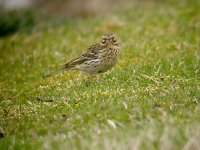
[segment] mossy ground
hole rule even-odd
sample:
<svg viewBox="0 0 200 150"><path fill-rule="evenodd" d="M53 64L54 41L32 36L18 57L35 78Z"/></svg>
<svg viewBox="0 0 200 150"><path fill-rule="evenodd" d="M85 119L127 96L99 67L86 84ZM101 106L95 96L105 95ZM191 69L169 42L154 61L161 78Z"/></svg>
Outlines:
<svg viewBox="0 0 200 150"><path fill-rule="evenodd" d="M199 141L200 137L200 59L200 2L194 1L168 2L155 2L139 3L131 8L121 10L121 12L110 13L106 15L100 15L96 17L91 16L84 18L61 18L41 26L36 27L30 31L21 31L9 36L0 39L0 125L6 134L0 140L0 149L121 149L200 149ZM120 41L121 51L121 57L116 67L112 70L100 75L96 79L92 79L86 74L76 71L67 72L43 79L41 75L58 68L60 64L77 56L92 44L100 40L103 34L108 32L116 35ZM42 102L37 99L52 100L52 102Z"/></svg>

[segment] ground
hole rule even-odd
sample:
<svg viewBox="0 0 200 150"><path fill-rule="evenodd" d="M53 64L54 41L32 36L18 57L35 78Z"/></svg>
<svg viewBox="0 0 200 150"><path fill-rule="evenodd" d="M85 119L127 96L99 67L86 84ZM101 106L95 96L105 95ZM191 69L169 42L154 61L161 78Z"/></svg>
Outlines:
<svg viewBox="0 0 200 150"><path fill-rule="evenodd" d="M0 37L0 128L1 132L0 149L92 149L120 149L161 149L165 150L174 149L195 150L200 149L199 141L200 137L200 45L200 3L196 0L188 1L184 0L179 2L172 1L164 2L151 1L138 3L129 8L114 12L95 16L88 16L81 18L60 18L35 27L30 30L21 31L5 37ZM76 71L71 71L63 73L45 79L41 76L58 68L61 64L79 55L92 44L99 41L104 33L114 33L119 40L121 51L120 59L115 68L93 79L86 74Z"/></svg>

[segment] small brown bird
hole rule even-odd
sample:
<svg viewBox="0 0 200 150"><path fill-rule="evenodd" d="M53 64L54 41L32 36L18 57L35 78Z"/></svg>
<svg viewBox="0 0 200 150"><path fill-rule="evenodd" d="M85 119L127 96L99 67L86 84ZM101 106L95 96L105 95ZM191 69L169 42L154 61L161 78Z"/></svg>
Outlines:
<svg viewBox="0 0 200 150"><path fill-rule="evenodd" d="M86 52L82 54L78 57L71 61L67 63L60 69L50 74L44 76L44 77L48 77L57 73L69 70L79 70L87 73L94 76L100 73L101 73L105 72L113 67L116 63L119 57L120 52L118 44L116 38L111 34L106 34L102 37L102 41L89 47Z"/></svg>

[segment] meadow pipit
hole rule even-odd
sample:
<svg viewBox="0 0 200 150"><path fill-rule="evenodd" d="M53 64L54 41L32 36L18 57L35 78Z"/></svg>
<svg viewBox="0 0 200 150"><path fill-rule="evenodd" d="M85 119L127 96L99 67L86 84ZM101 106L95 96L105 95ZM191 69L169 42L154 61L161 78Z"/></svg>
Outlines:
<svg viewBox="0 0 200 150"><path fill-rule="evenodd" d="M87 73L94 76L100 73L101 73L105 72L113 67L116 63L119 57L119 52L120 52L118 44L116 38L111 34L105 34L102 38L101 42L95 44L89 47L86 52L80 55L80 56L65 64L62 68L47 75L45 75L45 77L49 77L50 76L58 73L63 71L72 70L79 70Z"/></svg>

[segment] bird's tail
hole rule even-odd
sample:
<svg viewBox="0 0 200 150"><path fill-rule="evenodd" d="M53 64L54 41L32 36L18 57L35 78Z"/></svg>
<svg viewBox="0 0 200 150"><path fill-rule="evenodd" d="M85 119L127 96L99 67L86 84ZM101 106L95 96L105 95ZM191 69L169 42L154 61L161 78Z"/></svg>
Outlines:
<svg viewBox="0 0 200 150"><path fill-rule="evenodd" d="M64 71L69 70L65 68L61 68L61 69L55 71L49 74L42 76L45 77L49 77L55 74L57 74Z"/></svg>

